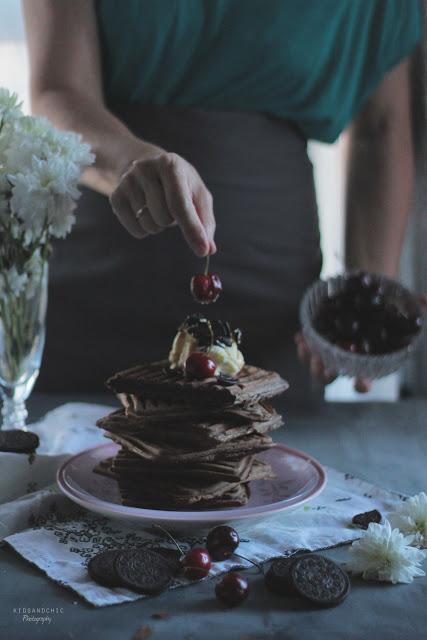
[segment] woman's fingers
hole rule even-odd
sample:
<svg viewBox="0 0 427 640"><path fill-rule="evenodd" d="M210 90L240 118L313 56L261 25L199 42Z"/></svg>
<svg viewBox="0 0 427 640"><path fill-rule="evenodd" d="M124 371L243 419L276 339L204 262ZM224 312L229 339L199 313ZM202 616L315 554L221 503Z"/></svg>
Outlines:
<svg viewBox="0 0 427 640"><path fill-rule="evenodd" d="M326 370L321 359L313 353L307 344L303 334L299 331L294 337L297 348L298 357L302 363L309 366L311 374L323 384L327 385L334 381L337 377L335 373Z"/></svg>
<svg viewBox="0 0 427 640"><path fill-rule="evenodd" d="M153 167L149 167L151 169L143 174L139 168L137 175L141 190L144 195L145 203L151 215L152 222L161 229L174 225L174 219L168 208L163 187L156 171L153 171Z"/></svg>
<svg viewBox="0 0 427 640"><path fill-rule="evenodd" d="M131 168L123 177L120 186L120 190L130 203L134 216L138 220L138 212L146 206L146 200L144 192L134 171Z"/></svg>
<svg viewBox="0 0 427 640"><path fill-rule="evenodd" d="M311 352L303 337L302 333L297 333L294 338L297 348L297 353L300 360L303 364L309 365L311 360Z"/></svg>
<svg viewBox="0 0 427 640"><path fill-rule="evenodd" d="M140 226L146 234L153 235L160 233L164 228L158 225L157 225L153 218L149 209L147 208L141 212L138 218L138 222Z"/></svg>
<svg viewBox="0 0 427 640"><path fill-rule="evenodd" d="M129 200L121 188L120 187L114 191L110 199L110 203L114 212L117 216L121 223L130 234L134 237L140 239L144 238L147 235L141 227L136 219L135 214Z"/></svg>
<svg viewBox="0 0 427 640"><path fill-rule="evenodd" d="M323 381L323 375L324 369L323 364L320 358L316 356L313 356L310 361L310 371L312 376L322 381Z"/></svg>
<svg viewBox="0 0 427 640"><path fill-rule="evenodd" d="M110 200L115 212L126 229L135 237L144 237L149 234L155 234L172 225L178 224L188 244L198 256L203 257L216 251L216 246L213 238L215 230L215 220L213 212L212 197L195 169L179 155L164 152L158 148L151 157L135 161L121 180Z"/></svg>
<svg viewBox="0 0 427 640"><path fill-rule="evenodd" d="M216 228L216 223L213 208L213 199L211 194L200 179L200 183L194 191L193 201L195 208L204 228L210 245L210 254L214 254L216 251L216 245L214 240L214 236Z"/></svg>
<svg viewBox="0 0 427 640"><path fill-rule="evenodd" d="M174 154L169 154L173 157L165 160L161 176L162 183L168 208L174 218L177 222L188 244L199 257L203 257L209 254L210 247L210 243L199 216L193 203L193 199L189 184L189 177L185 172L179 161L175 159Z"/></svg>

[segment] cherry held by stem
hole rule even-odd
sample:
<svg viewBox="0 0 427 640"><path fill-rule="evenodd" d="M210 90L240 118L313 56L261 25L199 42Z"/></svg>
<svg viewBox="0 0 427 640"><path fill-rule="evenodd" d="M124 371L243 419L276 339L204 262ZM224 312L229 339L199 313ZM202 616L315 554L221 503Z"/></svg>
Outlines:
<svg viewBox="0 0 427 640"><path fill-rule="evenodd" d="M193 276L191 280L191 291L193 296L196 301L202 304L208 304L216 301L218 298L222 290L222 284L218 275L209 273L208 271L209 263L209 256L207 256L205 272Z"/></svg>

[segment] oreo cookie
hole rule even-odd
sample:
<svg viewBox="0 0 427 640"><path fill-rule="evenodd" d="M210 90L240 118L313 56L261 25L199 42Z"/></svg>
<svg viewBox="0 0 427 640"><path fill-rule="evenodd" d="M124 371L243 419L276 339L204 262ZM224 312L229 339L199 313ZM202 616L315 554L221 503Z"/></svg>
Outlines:
<svg viewBox="0 0 427 640"><path fill-rule="evenodd" d="M157 594L165 590L170 584L176 572L170 561L158 553L144 548L139 548L120 552L115 560L115 570L119 578L121 585L140 593L151 595Z"/></svg>
<svg viewBox="0 0 427 640"><path fill-rule="evenodd" d="M39 438L34 432L12 429L14 430L4 430L0 431L0 451L5 452L22 453L29 454L34 452L39 445Z"/></svg>
<svg viewBox="0 0 427 640"><path fill-rule="evenodd" d="M350 590L350 583L348 575L342 570L340 566L328 558L315 554L308 554L297 557L293 561L289 569L289 576L292 588L296 593L316 604L323 607L335 606L341 603L347 596Z"/></svg>
<svg viewBox="0 0 427 640"><path fill-rule="evenodd" d="M103 586L110 587L117 587L122 586L118 575L115 568L115 561L117 557L121 552L120 550L107 550L97 554L90 559L87 567L89 575L94 581Z"/></svg>
<svg viewBox="0 0 427 640"><path fill-rule="evenodd" d="M217 377L218 383L221 384L225 386L232 386L236 384L239 382L237 378L227 375L228 374L219 373Z"/></svg>
<svg viewBox="0 0 427 640"><path fill-rule="evenodd" d="M277 595L291 595L294 593L291 582L289 570L294 558L290 558L282 557L284 558L279 558L273 561L265 576L265 583L268 589Z"/></svg>
<svg viewBox="0 0 427 640"><path fill-rule="evenodd" d="M370 523L380 523L382 519L381 513L377 510L374 510L358 514L353 517L352 522L355 525L363 529L367 529Z"/></svg>

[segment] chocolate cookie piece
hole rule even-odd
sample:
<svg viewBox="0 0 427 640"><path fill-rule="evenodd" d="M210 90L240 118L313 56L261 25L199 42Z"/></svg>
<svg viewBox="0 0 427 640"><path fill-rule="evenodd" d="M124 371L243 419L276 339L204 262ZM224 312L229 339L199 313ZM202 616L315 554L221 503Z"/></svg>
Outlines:
<svg viewBox="0 0 427 640"><path fill-rule="evenodd" d="M352 522L355 525L363 529L367 529L370 523L380 523L382 519L382 515L377 509L358 514L353 517Z"/></svg>
<svg viewBox="0 0 427 640"><path fill-rule="evenodd" d="M142 548L140 549L134 549L120 552L115 560L115 569L122 585L139 593L151 595L157 594L165 590L170 584L175 574L175 570L171 567L171 562L158 553L147 549Z"/></svg>
<svg viewBox="0 0 427 640"><path fill-rule="evenodd" d="M89 575L94 581L103 586L112 587L117 587L122 586L118 575L115 568L115 561L118 555L122 551L118 550L107 550L97 554L90 559L87 567Z"/></svg>
<svg viewBox="0 0 427 640"><path fill-rule="evenodd" d="M336 563L329 559L320 555L314 554L307 554L295 558L289 569L290 581L295 592L320 606L334 606L340 604L347 596L350 590L350 583L348 575Z"/></svg>
<svg viewBox="0 0 427 640"><path fill-rule="evenodd" d="M28 454L34 452L39 445L39 438L34 432L12 429L14 430L4 430L0 431L0 451L4 452L23 453Z"/></svg>
<svg viewBox="0 0 427 640"><path fill-rule="evenodd" d="M295 593L290 577L290 568L295 558L293 557L282 557L274 560L272 563L265 576L265 584L269 590L278 595L294 595Z"/></svg>

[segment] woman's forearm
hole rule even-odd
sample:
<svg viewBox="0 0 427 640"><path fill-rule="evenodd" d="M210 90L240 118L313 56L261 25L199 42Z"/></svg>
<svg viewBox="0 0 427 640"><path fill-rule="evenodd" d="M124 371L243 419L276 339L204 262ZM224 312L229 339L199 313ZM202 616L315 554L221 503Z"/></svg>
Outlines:
<svg viewBox="0 0 427 640"><path fill-rule="evenodd" d="M398 272L400 256L412 198L414 175L414 162L410 128L391 124L373 136L362 136L354 132L350 135L348 154L347 192L346 207L346 266L353 269L360 268L394 277Z"/></svg>
<svg viewBox="0 0 427 640"><path fill-rule="evenodd" d="M412 137L410 87L409 77L410 59L407 58L385 75L383 81L354 122L349 131L346 203L346 268L360 268L394 277L398 274L400 256L411 204L414 179L414 158Z"/></svg>
<svg viewBox="0 0 427 640"><path fill-rule="evenodd" d="M134 161L153 151L154 147L138 138L97 99L72 89L60 88L43 90L32 97L32 112L46 116L56 126L62 129L68 129L80 133L85 141L90 144L96 156L95 164L87 169L83 177L83 183L99 192L109 196L117 186L120 177L129 165Z"/></svg>

